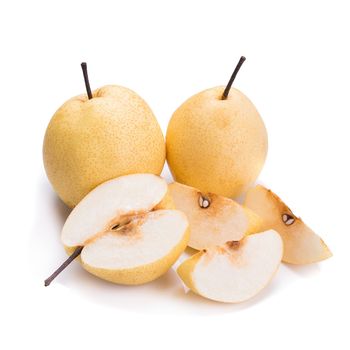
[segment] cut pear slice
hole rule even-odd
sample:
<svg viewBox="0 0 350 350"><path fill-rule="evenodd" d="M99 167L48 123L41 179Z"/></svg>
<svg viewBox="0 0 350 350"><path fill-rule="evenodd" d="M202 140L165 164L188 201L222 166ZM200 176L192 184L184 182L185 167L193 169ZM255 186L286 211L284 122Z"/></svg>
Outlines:
<svg viewBox="0 0 350 350"><path fill-rule="evenodd" d="M108 230L115 226L124 222L127 218L131 216L148 212L158 205L166 196L168 189L166 181L160 177L152 174L134 174L116 178L106 182L98 186L87 195L83 199L72 211L66 221L63 228L61 238L64 245L68 247L82 246L87 241L98 233Z"/></svg>
<svg viewBox="0 0 350 350"><path fill-rule="evenodd" d="M236 303L245 301L253 297L257 294L267 285L274 275L280 264L283 252L283 245L282 240L279 234L273 230L269 230L264 232L253 234L244 238L240 241L228 242L222 246L212 247L197 253L180 265L177 270L180 277L188 288L194 292L206 298L217 301L231 303Z"/></svg>
<svg viewBox="0 0 350 350"><path fill-rule="evenodd" d="M134 174L117 178L106 182L98 186L84 198L71 212L63 228L61 238L67 252L72 255L44 282L46 286L73 260L78 256L84 268L91 273L101 278L115 283L126 284L141 284L154 280L166 272L186 248L189 238L189 224L185 214L180 211L172 209L173 205L165 180L156 175L148 174Z"/></svg>
<svg viewBox="0 0 350 350"><path fill-rule="evenodd" d="M211 246L221 245L229 241L238 241L248 234L261 231L261 219L253 212L247 208L245 208L231 199L211 193L207 194L202 194L198 189L175 182L169 185L169 190L174 203L175 207L185 213L190 223L191 230L189 246L195 249L199 250L207 248Z"/></svg>
<svg viewBox="0 0 350 350"><path fill-rule="evenodd" d="M300 218L296 217L293 213L279 197L275 193L260 185L258 185L248 191L245 201L245 205L250 208L260 216L263 221L264 229L275 229L281 236L284 243L284 248L283 261L292 264L307 264L317 262L329 258L332 254L327 246L320 237L311 230Z"/></svg>
<svg viewBox="0 0 350 350"><path fill-rule="evenodd" d="M134 218L126 225L118 229L106 233L85 245L81 253L81 259L83 267L92 274L109 281L122 284L140 284L148 282L157 278L166 272L173 264L185 249L187 244L189 234L185 234L188 227L188 223L184 214L177 210L158 210Z"/></svg>

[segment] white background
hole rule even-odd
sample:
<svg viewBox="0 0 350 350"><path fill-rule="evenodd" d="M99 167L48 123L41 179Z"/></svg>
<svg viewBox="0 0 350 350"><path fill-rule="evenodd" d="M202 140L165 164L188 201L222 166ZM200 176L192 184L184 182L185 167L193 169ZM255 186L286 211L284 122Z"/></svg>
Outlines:
<svg viewBox="0 0 350 350"><path fill-rule="evenodd" d="M0 16L1 222L1 249L0 348L5 349L33 348L38 349L90 348L107 349L178 349L182 348L269 349L349 349L350 296L349 229L349 178L350 62L349 39L350 27L348 1L100 1L1 1ZM112 83L126 86L138 92L151 106L165 132L171 114L183 101L198 91L217 85L225 85L240 55L248 57L235 83L256 105L265 121L269 135L268 159L259 180L274 190L317 232L323 237L335 255L323 263L305 267L283 266L269 287L251 301L237 305L218 304L183 291L181 284L172 270L156 282L140 287L125 287L113 285L94 278L74 262L48 289L42 282L66 257L58 237L68 211L51 190L43 169L41 151L45 128L56 109L67 99L85 91L79 62L87 60L92 88Z"/></svg>

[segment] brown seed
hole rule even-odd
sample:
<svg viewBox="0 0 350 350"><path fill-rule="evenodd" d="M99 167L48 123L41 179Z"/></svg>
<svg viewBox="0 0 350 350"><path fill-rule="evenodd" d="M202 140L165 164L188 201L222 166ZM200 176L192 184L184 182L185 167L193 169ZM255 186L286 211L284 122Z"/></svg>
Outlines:
<svg viewBox="0 0 350 350"><path fill-rule="evenodd" d="M294 216L285 213L285 214L282 215L282 220L285 224L285 225L289 226L293 224L295 221L295 220Z"/></svg>

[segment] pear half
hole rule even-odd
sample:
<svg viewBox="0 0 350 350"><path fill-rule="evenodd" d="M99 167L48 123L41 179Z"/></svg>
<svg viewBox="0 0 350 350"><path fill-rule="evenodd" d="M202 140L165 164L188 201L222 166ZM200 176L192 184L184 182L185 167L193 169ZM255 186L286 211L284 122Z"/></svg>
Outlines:
<svg viewBox="0 0 350 350"><path fill-rule="evenodd" d="M296 217L287 205L274 193L270 190L260 185L258 185L248 191L245 201L245 205L250 208L260 216L263 221L264 229L275 229L281 236L284 243L284 248L283 261L292 264L307 264L317 262L329 258L332 254L327 246L322 239L309 228L300 218Z"/></svg>
<svg viewBox="0 0 350 350"><path fill-rule="evenodd" d="M189 220L191 228L190 240L188 245L193 248L199 250L212 246L221 245L229 241L237 241L243 238L247 234L261 231L261 219L251 210L242 206L231 199L212 193L203 194L198 189L175 182L169 185L169 190L176 208L184 212Z"/></svg>
<svg viewBox="0 0 350 350"><path fill-rule="evenodd" d="M228 242L221 246L213 247L204 250L195 254L190 258L182 263L177 269L177 273L189 289L198 294L206 298L217 301L231 303L236 303L245 301L253 297L257 294L267 285L274 275L280 264L283 252L283 245L282 240L279 234L273 230L250 235L239 241Z"/></svg>
<svg viewBox="0 0 350 350"><path fill-rule="evenodd" d="M188 220L182 212L172 209L166 209L173 207L168 192L168 186L164 179L152 174L136 174L119 177L101 184L88 194L73 210L69 216L62 230L62 241L68 253L72 253L77 247L82 247L80 258L83 267L91 273L101 278L115 283L126 284L141 284L154 280L163 274L169 269L186 247L189 239Z"/></svg>

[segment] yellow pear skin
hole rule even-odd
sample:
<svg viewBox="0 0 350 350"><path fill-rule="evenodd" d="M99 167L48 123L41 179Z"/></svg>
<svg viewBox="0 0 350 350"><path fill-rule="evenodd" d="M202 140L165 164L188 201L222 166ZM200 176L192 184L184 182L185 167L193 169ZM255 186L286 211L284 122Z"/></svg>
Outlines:
<svg viewBox="0 0 350 350"><path fill-rule="evenodd" d="M258 112L250 100L239 90L232 88L227 98L222 100L224 86L209 89L201 92L191 97L176 110L171 119L167 130L166 141L167 160L172 174L176 181L200 189L203 193L210 192L229 197L237 197L247 189L257 178L264 164L268 147L268 140L265 126Z"/></svg>
<svg viewBox="0 0 350 350"><path fill-rule="evenodd" d="M110 179L127 174L138 173L151 173L160 175L165 161L165 144L163 134L155 117L146 102L133 91L121 86L109 85L93 91L93 99L88 99L87 95L80 95L69 100L60 107L52 118L46 131L43 147L43 156L45 169L50 182L60 198L70 207L74 207L84 196L98 185Z"/></svg>

